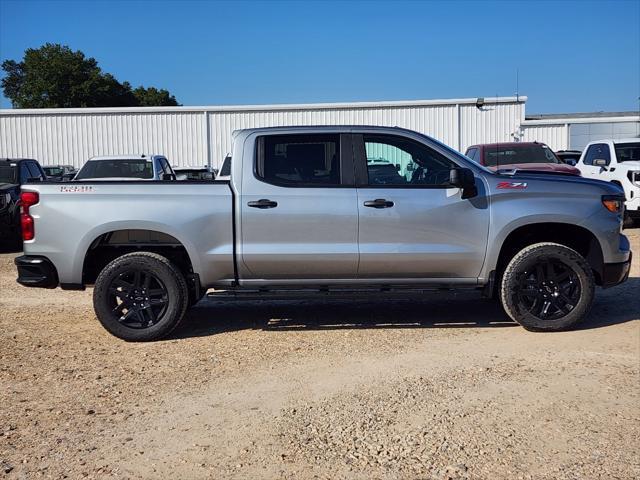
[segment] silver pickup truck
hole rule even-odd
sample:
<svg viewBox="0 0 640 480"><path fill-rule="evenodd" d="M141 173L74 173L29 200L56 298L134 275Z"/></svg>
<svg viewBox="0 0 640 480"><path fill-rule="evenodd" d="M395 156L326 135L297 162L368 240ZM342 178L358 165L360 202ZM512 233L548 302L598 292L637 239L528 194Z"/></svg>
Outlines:
<svg viewBox="0 0 640 480"><path fill-rule="evenodd" d="M585 317L592 304L596 285L607 287L627 280L631 259L630 245L621 228L624 196L616 185L572 176L527 171L496 174L437 141L413 131L396 128L353 126L321 127L285 127L242 130L234 134L230 176L213 181L161 182L114 181L28 184L22 191L22 221L25 254L16 259L20 284L33 287L80 289L92 284L95 313L110 333L129 341L157 340L177 328L187 310L210 289L278 296L318 292L324 295L402 293L415 296L429 289L477 289L485 295L499 298L508 316L532 331L568 329Z"/></svg>

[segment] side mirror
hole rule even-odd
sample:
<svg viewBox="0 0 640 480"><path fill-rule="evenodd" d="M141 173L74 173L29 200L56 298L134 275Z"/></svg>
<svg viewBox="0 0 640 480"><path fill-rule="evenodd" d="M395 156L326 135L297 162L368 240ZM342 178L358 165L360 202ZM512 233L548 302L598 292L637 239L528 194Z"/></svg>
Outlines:
<svg viewBox="0 0 640 480"><path fill-rule="evenodd" d="M595 166L602 167L606 167L608 166L608 162L604 159L597 158L599 159L593 159L593 165Z"/></svg>
<svg viewBox="0 0 640 480"><path fill-rule="evenodd" d="M449 183L453 186L462 189L462 199L472 198L478 195L478 191L475 182L475 177L472 170L467 168L455 168L450 170Z"/></svg>
<svg viewBox="0 0 640 480"><path fill-rule="evenodd" d="M176 176L175 174L163 173L162 177L160 178L164 181L172 181L176 180Z"/></svg>

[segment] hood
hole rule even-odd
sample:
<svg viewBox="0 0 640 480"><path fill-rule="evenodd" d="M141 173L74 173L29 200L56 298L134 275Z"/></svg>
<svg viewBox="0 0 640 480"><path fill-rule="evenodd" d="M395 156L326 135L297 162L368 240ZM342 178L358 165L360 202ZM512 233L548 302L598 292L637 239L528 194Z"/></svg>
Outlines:
<svg viewBox="0 0 640 480"><path fill-rule="evenodd" d="M503 181L522 182L532 181L549 182L560 182L577 184L590 185L604 190L606 194L619 195L624 195L622 188L615 184L607 181L571 175L555 175L547 173L541 173L534 171L526 172L528 171L520 170L513 174L496 174L496 177ZM570 186L565 187L570 189Z"/></svg>
<svg viewBox="0 0 640 480"><path fill-rule="evenodd" d="M489 167L490 169L495 171L499 169L502 170L515 170L522 171L531 170L541 172L548 172L561 173L579 176L581 175L580 170L570 165L566 164L542 163L524 163L522 164L510 164L500 165L497 167Z"/></svg>

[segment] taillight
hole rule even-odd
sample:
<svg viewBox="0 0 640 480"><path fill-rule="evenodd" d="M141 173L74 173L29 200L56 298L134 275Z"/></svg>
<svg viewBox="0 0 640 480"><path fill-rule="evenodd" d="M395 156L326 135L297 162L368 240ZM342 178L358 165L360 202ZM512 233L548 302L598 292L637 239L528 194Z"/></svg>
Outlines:
<svg viewBox="0 0 640 480"><path fill-rule="evenodd" d="M21 192L20 198L21 216L20 214L22 235L24 241L32 240L35 236L34 220L29 212L29 208L39 202L39 196L38 192Z"/></svg>
<svg viewBox="0 0 640 480"><path fill-rule="evenodd" d="M602 195L602 203L604 207L608 210L613 213L622 213L624 205L624 197L619 196L615 195Z"/></svg>

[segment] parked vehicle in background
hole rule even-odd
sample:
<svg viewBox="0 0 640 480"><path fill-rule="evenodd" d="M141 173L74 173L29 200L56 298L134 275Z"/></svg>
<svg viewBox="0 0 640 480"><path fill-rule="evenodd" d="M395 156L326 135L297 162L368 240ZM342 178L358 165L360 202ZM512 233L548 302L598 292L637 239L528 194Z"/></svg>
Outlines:
<svg viewBox="0 0 640 480"><path fill-rule="evenodd" d="M581 322L592 305L596 285L607 287L627 280L631 259L629 240L621 233L623 198L618 186L573 176L520 171L506 175L491 171L428 136L400 128L354 126L261 128L238 131L234 137L230 180L206 182L79 182L72 191L62 184L29 184L22 193L25 212L31 222L25 230L24 255L17 258L18 282L26 286L77 289L94 284L93 297L97 317L110 333L130 341L154 340L170 333L182 320L186 310L212 288L254 295L298 295L302 292L326 295L382 295L389 293L419 296L427 289L471 288L499 298L509 316L530 330L562 330ZM380 161L367 161L380 156L397 173L379 172ZM60 230L60 211L65 214L64 230Z"/></svg>
<svg viewBox="0 0 640 480"><path fill-rule="evenodd" d="M624 190L625 198L625 225L630 226L635 222L640 221L640 138L631 138L616 140L607 139L592 142L587 145L577 165L584 177L607 181L615 184Z"/></svg>
<svg viewBox="0 0 640 480"><path fill-rule="evenodd" d="M560 150L555 152L556 156L564 163L572 166L576 165L582 153L581 151L577 150Z"/></svg>
<svg viewBox="0 0 640 480"><path fill-rule="evenodd" d="M30 159L12 159L4 158L0 160L0 244L5 245L19 243L21 239L20 212L19 203L21 186L29 181L40 182L46 179L46 175L36 160Z"/></svg>
<svg viewBox="0 0 640 480"><path fill-rule="evenodd" d="M566 174L580 176L579 170L560 161L549 147L543 143L533 142L511 142L507 143L484 144L474 145L467 148L465 155L476 162L493 170L528 170L533 171Z"/></svg>
<svg viewBox="0 0 640 480"><path fill-rule="evenodd" d="M76 175L73 181L131 181L142 180L146 181L163 180L175 180L176 176L167 159L161 155L142 155L97 156L89 159Z"/></svg>
<svg viewBox="0 0 640 480"><path fill-rule="evenodd" d="M74 178L78 171L76 168L70 165L48 165L42 167L46 175L48 180L61 181L69 181Z"/></svg>
<svg viewBox="0 0 640 480"><path fill-rule="evenodd" d="M178 167L174 166L173 169L175 173L177 181L192 180L211 180L215 179L216 174L216 170L206 165L201 167L193 166Z"/></svg>

